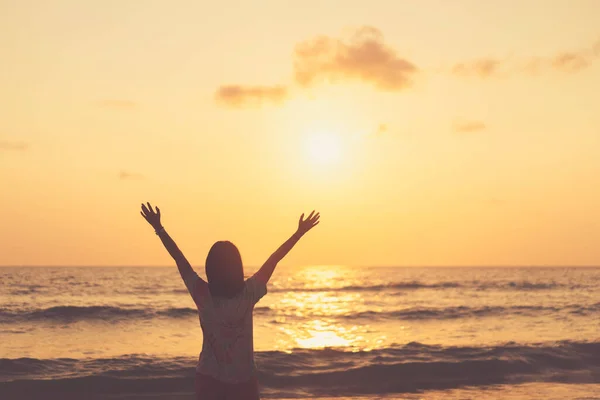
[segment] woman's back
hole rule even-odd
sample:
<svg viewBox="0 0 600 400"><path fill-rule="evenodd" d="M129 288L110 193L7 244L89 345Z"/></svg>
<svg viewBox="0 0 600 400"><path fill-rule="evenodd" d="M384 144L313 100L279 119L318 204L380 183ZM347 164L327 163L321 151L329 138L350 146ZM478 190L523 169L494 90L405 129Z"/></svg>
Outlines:
<svg viewBox="0 0 600 400"><path fill-rule="evenodd" d="M235 296L231 298L212 296L206 283L196 276L191 275L185 282L198 308L200 323L204 337L202 349L196 371L210 376L223 382L234 383L243 382L255 376L256 369L253 354L253 332L252 313L255 305L267 292L266 285L254 277L249 278L240 292Z"/></svg>

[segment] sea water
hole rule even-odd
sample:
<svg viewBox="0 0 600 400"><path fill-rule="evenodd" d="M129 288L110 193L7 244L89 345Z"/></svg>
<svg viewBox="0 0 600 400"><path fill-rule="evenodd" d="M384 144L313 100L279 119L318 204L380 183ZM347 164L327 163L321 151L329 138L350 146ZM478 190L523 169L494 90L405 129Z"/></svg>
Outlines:
<svg viewBox="0 0 600 400"><path fill-rule="evenodd" d="M437 399L450 398L513 399L600 399L600 268L433 268L317 266L303 267L279 266L269 284L268 293L254 309L255 357L264 398L315 398L319 397ZM175 266L163 268L135 267L0 267L0 398L33 391L77 393L84 386L87 394L121 395L125 394L192 393L194 369L203 340L196 310ZM256 268L246 268L249 276ZM203 268L195 269L204 277Z"/></svg>

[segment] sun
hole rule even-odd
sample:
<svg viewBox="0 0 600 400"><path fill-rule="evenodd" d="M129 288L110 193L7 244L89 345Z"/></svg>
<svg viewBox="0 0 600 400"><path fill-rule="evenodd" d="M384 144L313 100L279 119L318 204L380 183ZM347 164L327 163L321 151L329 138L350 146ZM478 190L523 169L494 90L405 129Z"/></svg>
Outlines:
<svg viewBox="0 0 600 400"><path fill-rule="evenodd" d="M309 136L306 141L306 146L307 154L312 163L321 165L328 164L335 164L340 161L342 154L342 143L339 137L332 133L322 132L320 133L316 133Z"/></svg>

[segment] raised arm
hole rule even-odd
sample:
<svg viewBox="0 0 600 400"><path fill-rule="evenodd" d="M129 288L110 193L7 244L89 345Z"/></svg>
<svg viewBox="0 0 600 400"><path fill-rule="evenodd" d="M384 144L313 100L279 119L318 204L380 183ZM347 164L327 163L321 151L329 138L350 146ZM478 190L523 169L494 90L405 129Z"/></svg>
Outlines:
<svg viewBox="0 0 600 400"><path fill-rule="evenodd" d="M298 225L298 228L295 233L274 252L268 259L254 276L262 282L266 284L269 280L276 266L289 252L303 235L319 223L320 213L315 213L314 209L309 216L304 220L304 213L300 217Z"/></svg>
<svg viewBox="0 0 600 400"><path fill-rule="evenodd" d="M160 220L161 216L160 210L157 206L155 212L149 202L146 207L143 203L141 214L154 229L156 233L171 256L175 261L182 278L187 284L194 275L197 276L189 263L181 251L173 240L168 234L162 225Z"/></svg>

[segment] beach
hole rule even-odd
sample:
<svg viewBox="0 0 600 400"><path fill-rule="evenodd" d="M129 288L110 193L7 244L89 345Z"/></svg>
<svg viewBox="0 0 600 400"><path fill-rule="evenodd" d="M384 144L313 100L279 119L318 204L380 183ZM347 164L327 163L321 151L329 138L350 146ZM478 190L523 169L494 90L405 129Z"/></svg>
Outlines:
<svg viewBox="0 0 600 400"><path fill-rule="evenodd" d="M267 295L256 305L254 325L255 355L262 398L341 398L364 399L387 398L423 399L454 398L502 399L509 398L593 398L600 390L600 268L418 268L318 266L279 269L274 277ZM194 369L203 339L194 305L175 267L155 268L82 267L32 268L0 268L2 283L1 323L0 392L1 399L39 398L49 394L65 399L192 399Z"/></svg>

